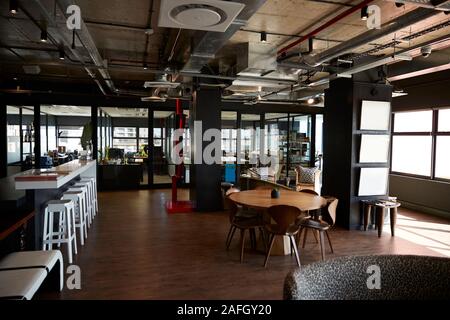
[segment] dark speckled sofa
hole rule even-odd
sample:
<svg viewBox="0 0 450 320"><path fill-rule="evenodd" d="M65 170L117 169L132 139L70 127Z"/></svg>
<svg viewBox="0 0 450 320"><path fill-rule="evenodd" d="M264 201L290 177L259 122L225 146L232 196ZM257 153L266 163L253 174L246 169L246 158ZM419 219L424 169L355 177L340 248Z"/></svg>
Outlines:
<svg viewBox="0 0 450 320"><path fill-rule="evenodd" d="M291 272L287 275L284 286L284 298L288 300L412 300L435 299L450 299L450 259L437 257L406 255L373 255L371 256L352 256L339 258L309 265ZM379 266L380 276L380 289L368 289L368 284L373 287L375 272L369 266Z"/></svg>

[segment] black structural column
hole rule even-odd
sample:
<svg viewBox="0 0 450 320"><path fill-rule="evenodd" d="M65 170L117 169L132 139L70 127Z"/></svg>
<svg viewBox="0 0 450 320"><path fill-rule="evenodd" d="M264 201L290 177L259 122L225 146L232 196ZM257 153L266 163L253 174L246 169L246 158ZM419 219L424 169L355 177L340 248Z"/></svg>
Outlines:
<svg viewBox="0 0 450 320"><path fill-rule="evenodd" d="M341 78L330 82L330 87L325 92L324 132L323 136L324 150L324 162L322 194L337 197L339 201L337 212L337 224L350 229L360 229L362 224L362 210L360 204L360 200L369 200L384 197L379 195L371 197L358 197L358 191L360 170L364 165L358 163L361 137L360 122L362 100L392 102L392 86L384 84L373 83ZM377 167L388 167L389 163L374 166Z"/></svg>
<svg viewBox="0 0 450 320"><path fill-rule="evenodd" d="M41 150L41 119L40 104L36 104L34 107L34 150L35 164L35 168L40 168L40 159L42 155Z"/></svg>
<svg viewBox="0 0 450 320"><path fill-rule="evenodd" d="M98 158L98 140L99 142L98 135L98 107L96 106L91 106L91 118L92 138L92 158L95 160L99 159Z"/></svg>
<svg viewBox="0 0 450 320"><path fill-rule="evenodd" d="M205 131L212 128L221 129L221 93L219 88L214 88L200 87L194 92L190 115L191 149L191 159L192 163L191 168L191 185L190 194L191 200L195 202L196 211L216 211L222 209L221 188L221 164L206 164L201 156L203 151L210 142L205 142L202 138ZM202 127L201 133L202 137L196 137L194 129L194 121L201 121ZM195 159L201 157L201 164L195 164ZM195 141L203 141L201 144Z"/></svg>
<svg viewBox="0 0 450 320"><path fill-rule="evenodd" d="M6 105L2 104L0 104L0 178L8 176L7 175L7 109Z"/></svg>

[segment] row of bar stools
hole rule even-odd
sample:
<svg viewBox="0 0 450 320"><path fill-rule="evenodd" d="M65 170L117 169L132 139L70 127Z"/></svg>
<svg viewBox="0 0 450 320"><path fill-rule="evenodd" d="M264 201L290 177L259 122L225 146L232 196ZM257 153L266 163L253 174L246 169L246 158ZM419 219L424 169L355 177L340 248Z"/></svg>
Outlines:
<svg viewBox="0 0 450 320"><path fill-rule="evenodd" d="M73 245L75 254L77 254L76 232L75 225L75 210L74 201L67 199L63 200L52 200L48 202L45 210L44 219L43 248L43 250L53 250L53 245L55 244L59 246L64 243L67 244L67 248L69 263L72 263L72 247ZM55 214L58 214L58 222L57 220L58 230L54 230L55 222Z"/></svg>
<svg viewBox="0 0 450 320"><path fill-rule="evenodd" d="M84 246L84 241L87 237L87 231L91 224L98 210L97 187L95 178L83 178L77 181L68 188L63 194L61 200L53 200L48 202L45 210L43 244L43 250L52 250L54 243L60 247L63 242L68 244L68 253L69 263L72 263L72 245L74 245L75 254L77 254L76 231L78 227L81 246ZM55 213L59 213L58 220L55 220ZM57 224L57 230L55 230L55 224Z"/></svg>
<svg viewBox="0 0 450 320"><path fill-rule="evenodd" d="M77 182L68 189L68 191L82 191L84 195L85 199L85 209L87 217L87 226L90 227L92 223L92 206L91 193L89 184Z"/></svg>
<svg viewBox="0 0 450 320"><path fill-rule="evenodd" d="M97 188L96 178L91 178L85 177L80 180L81 183L89 183L91 186L90 191L91 189L92 208L93 208L92 213L93 218L95 217L98 211L98 205Z"/></svg>

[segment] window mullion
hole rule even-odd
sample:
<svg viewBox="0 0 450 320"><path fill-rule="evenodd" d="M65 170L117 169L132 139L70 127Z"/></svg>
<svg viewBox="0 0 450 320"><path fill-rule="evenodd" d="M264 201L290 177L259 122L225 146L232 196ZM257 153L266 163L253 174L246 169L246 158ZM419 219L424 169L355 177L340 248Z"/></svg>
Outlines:
<svg viewBox="0 0 450 320"><path fill-rule="evenodd" d="M436 169L436 140L437 140L436 136L438 124L438 110L436 109L434 110L433 111L433 115L432 134L432 138L431 167L431 179L433 180L435 179Z"/></svg>

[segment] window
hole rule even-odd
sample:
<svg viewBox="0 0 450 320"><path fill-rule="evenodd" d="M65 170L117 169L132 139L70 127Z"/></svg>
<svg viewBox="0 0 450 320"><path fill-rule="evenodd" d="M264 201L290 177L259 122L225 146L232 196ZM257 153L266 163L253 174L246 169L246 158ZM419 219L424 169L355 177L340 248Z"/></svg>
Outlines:
<svg viewBox="0 0 450 320"><path fill-rule="evenodd" d="M394 127L394 132L432 132L432 120L433 110L427 111L411 112L397 113L395 114Z"/></svg>
<svg viewBox="0 0 450 320"><path fill-rule="evenodd" d="M137 148L136 139L114 138L113 141L113 148L115 148L124 149L125 153L129 153L129 152L133 153L137 152Z"/></svg>
<svg viewBox="0 0 450 320"><path fill-rule="evenodd" d="M443 132L450 132L450 109L442 109L444 110L439 110L439 112L438 131Z"/></svg>
<svg viewBox="0 0 450 320"><path fill-rule="evenodd" d="M69 137L71 138L76 137L80 137L81 138L83 130L83 127L81 126L61 126L59 127L60 135L59 133L60 138L65 138Z"/></svg>
<svg viewBox="0 0 450 320"><path fill-rule="evenodd" d="M450 136L438 136L436 143L436 166L435 171L436 169L435 175L437 178L448 179L450 180Z"/></svg>
<svg viewBox="0 0 450 320"><path fill-rule="evenodd" d="M426 176L431 176L431 151L432 141L431 136L394 136L393 138L392 171L405 173Z"/></svg>
<svg viewBox="0 0 450 320"><path fill-rule="evenodd" d="M392 146L392 172L420 176L430 179L441 179L450 180L450 109L443 109L439 110L431 110L410 112L394 113L394 120Z"/></svg>
<svg viewBox="0 0 450 320"><path fill-rule="evenodd" d="M148 138L148 128L139 128L139 137L142 138Z"/></svg>
<svg viewBox="0 0 450 320"><path fill-rule="evenodd" d="M58 129L58 145L65 147L67 152L72 152L76 150L82 150L81 142L81 138L83 131L83 126L59 126Z"/></svg>
<svg viewBox="0 0 450 320"><path fill-rule="evenodd" d="M114 127L114 131L113 134L115 138L136 138L137 134L137 131L135 127Z"/></svg>

